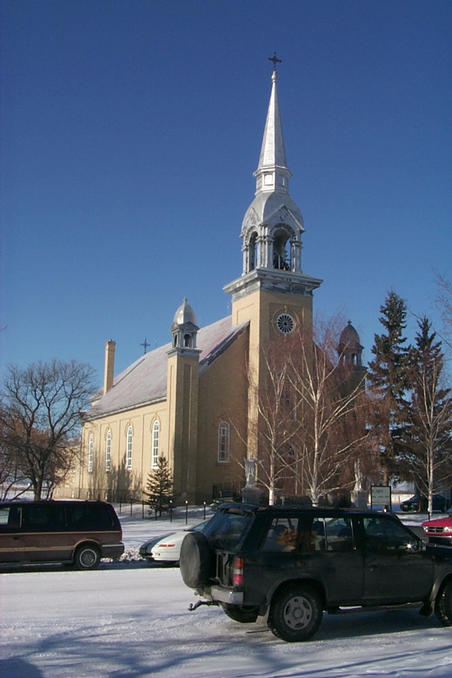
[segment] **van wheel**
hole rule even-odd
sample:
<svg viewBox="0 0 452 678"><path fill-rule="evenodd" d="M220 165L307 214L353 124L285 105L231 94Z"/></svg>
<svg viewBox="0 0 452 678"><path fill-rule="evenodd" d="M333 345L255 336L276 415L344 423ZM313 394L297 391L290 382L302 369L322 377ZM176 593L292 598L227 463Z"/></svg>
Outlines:
<svg viewBox="0 0 452 678"><path fill-rule="evenodd" d="M268 626L275 636L289 642L296 642L308 640L319 628L322 618L322 604L318 594L311 586L302 584L293 584L285 587L275 596L272 602L268 619Z"/></svg>
<svg viewBox="0 0 452 678"><path fill-rule="evenodd" d="M452 581L450 578L441 588L435 602L435 614L443 626L452 626Z"/></svg>
<svg viewBox="0 0 452 678"><path fill-rule="evenodd" d="M82 545L76 550L74 561L74 565L75 569L83 570L94 569L98 567L100 560L100 553L96 546L90 545Z"/></svg>

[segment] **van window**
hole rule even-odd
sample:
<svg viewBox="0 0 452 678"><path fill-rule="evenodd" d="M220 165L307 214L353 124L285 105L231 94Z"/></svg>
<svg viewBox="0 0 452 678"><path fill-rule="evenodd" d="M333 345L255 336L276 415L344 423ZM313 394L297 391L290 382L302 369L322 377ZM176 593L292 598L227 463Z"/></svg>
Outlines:
<svg viewBox="0 0 452 678"><path fill-rule="evenodd" d="M20 528L21 518L21 510L20 506L8 506L4 507L0 507L0 531L16 530Z"/></svg>
<svg viewBox="0 0 452 678"><path fill-rule="evenodd" d="M72 505L68 513L68 528L74 530L98 530L111 529L115 527L112 515L108 510L107 506L99 504L80 503L82 504Z"/></svg>
<svg viewBox="0 0 452 678"><path fill-rule="evenodd" d="M22 526L24 530L35 531L59 531L64 529L64 516L63 507L59 504L54 504L50 503L23 505L23 521Z"/></svg>

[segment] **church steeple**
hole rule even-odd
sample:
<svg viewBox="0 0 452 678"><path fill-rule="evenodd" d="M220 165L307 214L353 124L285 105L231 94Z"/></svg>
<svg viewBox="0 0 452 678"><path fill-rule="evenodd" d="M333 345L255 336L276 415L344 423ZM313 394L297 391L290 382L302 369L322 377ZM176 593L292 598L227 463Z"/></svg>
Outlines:
<svg viewBox="0 0 452 678"><path fill-rule="evenodd" d="M242 244L242 277L225 287L226 291L236 295L245 295L258 288L270 289L304 296L309 295L320 285L321 281L303 273L301 257L302 245L302 235L304 231L303 218L300 210L289 194L289 181L291 174L287 164L278 96L276 64L280 61L275 54L270 58L274 66L271 78L272 84L258 166L254 174L256 178L256 189L255 196L244 216L241 232Z"/></svg>
<svg viewBox="0 0 452 678"><path fill-rule="evenodd" d="M256 178L256 193L243 219L241 231L243 262L241 275L223 288L232 295L231 316L233 326L248 322L248 340L247 361L253 387L248 390L247 422L248 426L247 451L248 458L260 458L260 439L257 433L261 426L258 394L264 392L268 385L268 369L266 365L266 352L270 342L280 340L297 329L309 335L312 331L312 312L313 292L323 281L303 273L301 263L302 235L304 231L303 220L300 210L289 194L288 185L291 174L287 165L278 98L276 64L278 60L275 54L271 59L274 65L271 81L271 90L258 165L254 174ZM282 342L280 350L286 350Z"/></svg>

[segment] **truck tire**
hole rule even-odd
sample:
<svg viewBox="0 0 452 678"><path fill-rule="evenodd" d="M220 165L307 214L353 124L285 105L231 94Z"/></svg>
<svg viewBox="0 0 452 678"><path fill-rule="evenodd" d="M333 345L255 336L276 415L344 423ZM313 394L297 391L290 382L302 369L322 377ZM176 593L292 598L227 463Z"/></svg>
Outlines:
<svg viewBox="0 0 452 678"><path fill-rule="evenodd" d="M321 601L317 593L311 586L303 584L292 584L284 587L274 595L271 605L268 620L268 626L274 635L288 642L294 642L305 641L315 634L321 623L323 611Z"/></svg>
<svg viewBox="0 0 452 678"><path fill-rule="evenodd" d="M448 579L441 587L435 602L435 614L443 626L452 626L452 579Z"/></svg>
<svg viewBox="0 0 452 678"><path fill-rule="evenodd" d="M214 575L214 555L204 534L197 531L187 533L182 543L180 555L180 570L184 583L189 587L195 589L199 588L208 583L209 579Z"/></svg>

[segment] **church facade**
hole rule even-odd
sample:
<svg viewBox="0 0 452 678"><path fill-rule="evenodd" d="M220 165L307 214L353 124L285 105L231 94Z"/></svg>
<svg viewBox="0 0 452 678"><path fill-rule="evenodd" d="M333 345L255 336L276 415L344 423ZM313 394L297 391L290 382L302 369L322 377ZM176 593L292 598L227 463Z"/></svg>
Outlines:
<svg viewBox="0 0 452 678"><path fill-rule="evenodd" d="M69 490L72 496L121 500L142 498L148 475L156 467L159 456L167 458L173 476L175 501L200 502L239 491L245 485L244 458L259 458L259 442L255 433L258 422L258 394L264 380L263 354L270 341L291 333L299 326L312 333L313 294L322 281L303 272L302 255L303 217L289 193L290 172L287 165L277 91L277 74L274 68L267 115L258 166L255 172L256 192L242 222L242 273L225 287L232 299L232 314L206 327L198 327L195 313L186 299L176 311L169 332L169 343L145 354L119 375L114 375L115 342L106 342L104 384L83 421L81 451L82 461ZM251 372L256 388L250 389L248 376ZM357 360L361 349L357 340Z"/></svg>

